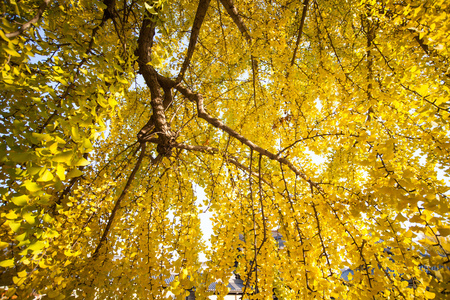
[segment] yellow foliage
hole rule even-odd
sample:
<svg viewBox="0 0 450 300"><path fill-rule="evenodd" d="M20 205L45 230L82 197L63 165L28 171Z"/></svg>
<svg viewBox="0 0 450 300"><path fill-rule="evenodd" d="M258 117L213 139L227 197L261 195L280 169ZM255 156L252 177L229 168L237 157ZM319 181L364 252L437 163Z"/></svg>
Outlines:
<svg viewBox="0 0 450 300"><path fill-rule="evenodd" d="M241 276L248 299L294 299L332 298L347 299L443 299L450 288L450 259L449 194L450 140L449 1L306 0L302 1L185 1L60 1L56 4L46 1L11 1L0 4L0 138L0 268L8 282L8 297L26 298L37 293L56 300L70 297L164 299L171 293L182 299L193 289L200 300L214 293L207 288L215 282L218 299L227 295L230 276ZM207 243L201 227L211 215L211 238ZM341 275L344 269L352 269L347 281ZM200 258L207 257L206 270ZM275 241L273 235L281 235L281 241ZM165 280L176 276L170 285Z"/></svg>

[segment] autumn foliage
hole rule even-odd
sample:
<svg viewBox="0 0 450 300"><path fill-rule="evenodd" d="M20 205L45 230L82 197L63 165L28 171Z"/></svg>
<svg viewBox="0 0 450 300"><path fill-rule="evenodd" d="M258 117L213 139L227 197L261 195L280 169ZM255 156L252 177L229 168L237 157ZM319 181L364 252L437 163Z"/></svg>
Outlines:
<svg viewBox="0 0 450 300"><path fill-rule="evenodd" d="M92 299L163 299L172 294L181 299L193 288L199 300L211 294L207 287L214 281L219 296L227 295L227 281L234 271L243 278L248 299L300 299L445 299L450 291L450 249L445 237L450 235L449 215L450 119L450 1L305 0L301 1L237 0L196 1L134 0L13 0L0 2L0 141L0 285L6 297L25 299L40 295L54 299L77 297ZM203 241L199 216L206 210L214 215L211 248ZM279 249L270 232L275 228L283 236L284 248ZM340 273L348 267L355 272L347 282ZM208 268L202 270L199 253L206 255ZM171 285L164 284L170 273L179 274ZM203 204L196 196L202 189L207 196Z"/></svg>

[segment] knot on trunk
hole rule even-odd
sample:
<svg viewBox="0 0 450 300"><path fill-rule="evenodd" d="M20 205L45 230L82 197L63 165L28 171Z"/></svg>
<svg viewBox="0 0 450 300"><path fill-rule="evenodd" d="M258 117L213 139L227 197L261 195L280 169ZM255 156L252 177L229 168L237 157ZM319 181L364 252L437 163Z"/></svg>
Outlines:
<svg viewBox="0 0 450 300"><path fill-rule="evenodd" d="M159 154L164 157L169 157L173 154L172 153L173 146L169 144L167 145L162 144L158 144L156 149L158 153Z"/></svg>
<svg viewBox="0 0 450 300"><path fill-rule="evenodd" d="M161 134L159 138L159 142L156 149L158 153L159 154L164 157L170 157L172 154L172 149L173 149L175 145L176 137L175 133L169 130L170 131L167 131L165 135Z"/></svg>

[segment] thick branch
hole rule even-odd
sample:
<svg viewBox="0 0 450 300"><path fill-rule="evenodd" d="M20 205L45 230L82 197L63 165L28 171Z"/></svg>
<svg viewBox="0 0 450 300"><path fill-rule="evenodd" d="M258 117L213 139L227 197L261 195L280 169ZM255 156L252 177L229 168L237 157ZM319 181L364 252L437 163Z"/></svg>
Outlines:
<svg viewBox="0 0 450 300"><path fill-rule="evenodd" d="M101 248L106 240L108 234L110 230L116 214L121 202L125 197L137 172L139 169L143 159L145 155L146 145L145 143L141 143L141 152L137 161L128 179L122 192L117 200L109 218L108 222L101 238L100 239L98 244L92 256L92 257L96 257L98 255Z"/></svg>
<svg viewBox="0 0 450 300"><path fill-rule="evenodd" d="M136 50L138 58L139 68L140 73L141 73L146 81L147 83L147 78L152 71L152 66L148 65L151 61L151 56L153 43L153 39L155 34L155 26L156 26L155 22L147 17L145 17L143 21L138 40L138 49Z"/></svg>
<svg viewBox="0 0 450 300"><path fill-rule="evenodd" d="M138 140L143 141L145 140L143 139L155 130L159 137L159 144L157 149L158 153L164 156L171 156L171 144L175 137L166 121L164 102L168 105L171 101L167 98L172 95L166 90L166 99L163 99L160 92L160 85L157 78L157 74L153 67L150 65L152 52L153 40L155 33L155 21L148 18L145 18L142 25L138 42L138 46L137 53L140 72L143 76L145 81L151 92L151 104L153 112L152 116L148 123L142 128L138 134Z"/></svg>
<svg viewBox="0 0 450 300"><path fill-rule="evenodd" d="M191 33L190 39L186 56L176 81L178 84L183 78L194 52L197 40L199 35L200 29L205 17L207 10L209 6L210 0L200 0L197 10L192 28Z"/></svg>
<svg viewBox="0 0 450 300"><path fill-rule="evenodd" d="M35 16L30 20L24 24L17 30L13 32L9 33L5 33L6 38L13 38L21 34L30 28L32 24L34 24L39 21L42 16L43 13L48 6L50 2L50 0L44 0L44 1L39 7Z"/></svg>
<svg viewBox="0 0 450 300"><path fill-rule="evenodd" d="M233 0L221 0L221 2L224 7L225 8L232 19L249 44L250 44L252 39L247 28L243 22L241 17L240 17L236 8L234 5Z"/></svg>

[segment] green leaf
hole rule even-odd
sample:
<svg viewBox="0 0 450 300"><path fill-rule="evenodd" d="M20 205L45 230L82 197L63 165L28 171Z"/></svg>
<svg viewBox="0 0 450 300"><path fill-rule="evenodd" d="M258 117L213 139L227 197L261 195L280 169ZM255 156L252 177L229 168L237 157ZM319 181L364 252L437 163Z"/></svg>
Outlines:
<svg viewBox="0 0 450 300"><path fill-rule="evenodd" d="M32 160L35 159L36 156L32 153L28 152L11 152L9 155L10 160L11 160L14 162L20 163L24 163Z"/></svg>

